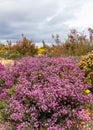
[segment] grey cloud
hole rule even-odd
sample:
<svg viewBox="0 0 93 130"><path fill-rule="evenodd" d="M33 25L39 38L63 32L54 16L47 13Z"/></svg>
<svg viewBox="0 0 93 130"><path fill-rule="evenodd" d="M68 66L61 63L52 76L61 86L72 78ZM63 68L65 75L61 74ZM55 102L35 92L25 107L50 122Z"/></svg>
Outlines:
<svg viewBox="0 0 93 130"><path fill-rule="evenodd" d="M65 37L65 34L68 33L68 26L63 23L71 19L75 19L73 12L83 4L84 0L77 0L79 1L73 0L51 0L0 0L0 39L10 39L15 40L19 39L20 35L23 33L27 35L29 37L31 36L32 39L36 40L36 42L39 42L44 39L48 41L51 41L51 35L55 33L55 34L57 33L64 36L62 37Z"/></svg>

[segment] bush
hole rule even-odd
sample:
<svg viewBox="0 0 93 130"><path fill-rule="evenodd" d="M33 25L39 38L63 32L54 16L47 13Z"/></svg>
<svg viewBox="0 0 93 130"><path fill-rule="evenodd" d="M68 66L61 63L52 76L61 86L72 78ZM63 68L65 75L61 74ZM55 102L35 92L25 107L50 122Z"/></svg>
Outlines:
<svg viewBox="0 0 93 130"><path fill-rule="evenodd" d="M35 47L35 43L31 40L27 39L24 35L23 38L21 41L17 41L15 44L11 45L11 41L10 43L9 41L7 45L4 45L0 44L0 57L10 59L19 59L26 56L35 56L36 55L38 50L36 46Z"/></svg>
<svg viewBox="0 0 93 130"><path fill-rule="evenodd" d="M76 31L78 30L72 29L70 32L70 33L67 38L65 42L62 42L59 37L59 35L52 36L55 42L55 44L52 44L54 45L48 47L46 52L47 56L55 57L62 56L79 56L84 55L91 51L93 47L92 43L91 45L92 41L91 41L93 38L93 30L90 29L88 30L91 36L90 36L87 38L85 34L83 33L85 32L80 33Z"/></svg>
<svg viewBox="0 0 93 130"><path fill-rule="evenodd" d="M3 66L0 62L0 71L4 70L4 64Z"/></svg>
<svg viewBox="0 0 93 130"><path fill-rule="evenodd" d="M90 104L93 102L92 95L91 93L86 93L86 90L90 88L92 86L88 86L90 85L84 83L84 74L76 64L74 60L70 58L23 58L23 59L15 63L14 64L10 69L6 68L1 75L0 79L2 79L0 82L1 90L3 90L0 96L2 100L2 93L6 93L6 96L8 100L8 105L7 114L10 115L11 123L15 126L15 130L26 130L24 129L33 130L54 130L52 129L59 130L71 130L76 129L74 130L81 129L81 124L80 126L81 121L87 121L90 119L89 115L86 115L85 111L88 104Z"/></svg>
<svg viewBox="0 0 93 130"><path fill-rule="evenodd" d="M46 52L45 48L41 47L42 48L38 48L38 54L45 54Z"/></svg>
<svg viewBox="0 0 93 130"><path fill-rule="evenodd" d="M8 118L8 117L5 113L7 109L7 103L5 99L7 97L6 88L7 87L4 87L5 82L4 81L2 77L3 77L3 74L5 70L4 64L3 66L0 62L0 123L2 121L6 121L4 120Z"/></svg>
<svg viewBox="0 0 93 130"><path fill-rule="evenodd" d="M22 40L15 43L16 44L12 46L12 48L11 53L14 54L15 59L18 55L18 58L26 56L32 56L36 55L38 50L36 46L35 47L35 43L31 40L30 40L23 36L23 39ZM17 52L17 56L16 54Z"/></svg>
<svg viewBox="0 0 93 130"><path fill-rule="evenodd" d="M80 68L84 71L85 75L86 79L85 77L85 82L88 83L92 84L92 89L91 89L93 93L93 53L88 53L87 55L83 56L82 57L79 63Z"/></svg>

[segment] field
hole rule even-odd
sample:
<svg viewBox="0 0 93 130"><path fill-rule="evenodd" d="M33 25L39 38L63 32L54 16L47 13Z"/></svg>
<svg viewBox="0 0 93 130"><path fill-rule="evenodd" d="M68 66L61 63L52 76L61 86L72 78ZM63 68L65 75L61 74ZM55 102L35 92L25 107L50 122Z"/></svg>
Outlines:
<svg viewBox="0 0 93 130"><path fill-rule="evenodd" d="M42 41L43 47L38 48L33 41L28 39L24 35L22 41L16 42L13 46L10 41L7 45L0 44L0 100L0 130L88 130L93 129L93 50L93 46L91 40L91 36L87 39L85 35L79 34L76 30L72 30L65 43L59 42L60 40L58 35L54 36L55 44L50 46L45 43L45 41ZM93 30L88 30L92 32L89 34L93 34Z"/></svg>

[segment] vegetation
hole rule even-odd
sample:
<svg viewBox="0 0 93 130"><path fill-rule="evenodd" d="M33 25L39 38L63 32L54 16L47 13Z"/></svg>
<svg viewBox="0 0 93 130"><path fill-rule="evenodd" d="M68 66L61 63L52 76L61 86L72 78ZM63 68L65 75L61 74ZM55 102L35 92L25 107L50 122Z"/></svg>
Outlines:
<svg viewBox="0 0 93 130"><path fill-rule="evenodd" d="M23 39L21 41L17 41L16 43L12 45L10 40L9 42L8 40L8 44L6 45L5 45L1 43L0 46L0 57L10 59L19 59L23 57L32 56L32 57L38 55L43 55L41 54L51 57L68 56L79 56L86 55L87 53L92 51L93 47L93 30L90 28L88 29L89 33L89 37L87 37L84 33L80 33L78 32L74 29L70 31L70 35L69 33L67 40L64 43L60 41L59 35L54 36L53 34L52 38L53 38L55 43L49 46L46 42L45 44L45 41L42 41L43 46L39 48L37 47L36 47L35 43L31 40L30 40L23 35L22 36Z"/></svg>
<svg viewBox="0 0 93 130"><path fill-rule="evenodd" d="M84 83L84 74L76 63L74 59L70 58L50 58L46 57L48 58L24 58L19 61L14 63L12 66L4 68L0 70L1 75L0 76L0 100L2 105L2 109L0 109L1 119L6 121L10 121L12 125L13 126L11 126L13 130L26 130L24 129L33 130L54 130L52 129L59 130L57 129L64 130L74 130L74 128L77 130L82 129L82 127L81 122L85 121L89 121L91 119L89 115L85 113L87 109L93 102L93 97L92 93L88 90L91 88L91 85ZM3 67L2 64L1 67Z"/></svg>
<svg viewBox="0 0 93 130"><path fill-rule="evenodd" d="M91 84L92 84L92 89L91 90L93 93L93 53L89 53L86 55L81 57L81 59L79 63L80 68L84 71L85 75L86 79L85 77L85 82Z"/></svg>
<svg viewBox="0 0 93 130"><path fill-rule="evenodd" d="M88 29L90 35L88 39L87 36L83 33L79 33L74 29L72 30L71 30L69 35L68 36L67 41L66 39L65 43L62 43L58 35L54 36L53 37L53 38L55 42L55 44L54 44L50 47L46 47L47 49L47 55L50 56L54 57L63 56L81 56L87 54L87 53L92 51L93 47L93 42L92 44L93 40L93 33L92 29L90 29L92 30Z"/></svg>
<svg viewBox="0 0 93 130"><path fill-rule="evenodd" d="M12 45L10 40L10 42L7 43L9 44L0 47L0 57L10 59L17 59L27 56L32 56L36 55L38 50L33 41L28 39L23 35L22 34L23 38L21 41L17 41L16 44Z"/></svg>
<svg viewBox="0 0 93 130"><path fill-rule="evenodd" d="M83 124L91 120L91 116L88 110L92 110L93 108L93 55L92 51L93 47L92 44L93 34L93 30L89 28L89 39L83 34L85 33L80 34L75 30L71 30L70 35L68 35L68 39L63 44L58 35L52 36L56 44L49 46L42 40L43 46L39 48L35 46L35 43L31 40L27 39L23 34L22 36L23 40L16 42L13 46L9 40L7 45L0 44L0 57L7 59L19 59L14 61L14 64L4 66L4 65L0 63L0 122L9 122L10 126L6 129L13 130L79 130L83 129Z"/></svg>

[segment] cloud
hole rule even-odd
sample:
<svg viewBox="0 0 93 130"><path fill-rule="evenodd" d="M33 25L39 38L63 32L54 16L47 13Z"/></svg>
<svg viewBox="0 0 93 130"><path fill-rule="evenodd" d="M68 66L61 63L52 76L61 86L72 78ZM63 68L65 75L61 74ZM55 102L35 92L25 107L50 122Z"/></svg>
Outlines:
<svg viewBox="0 0 93 130"><path fill-rule="evenodd" d="M68 32L71 22L72 21L76 20L77 16L77 10L81 9L81 8L84 4L85 1L83 0L77 0L79 1L73 0L50 0L9 0L0 0L0 39L6 40L9 39L15 40L19 39L22 33L24 33L27 37L31 38L37 42L40 42L41 40L45 40L49 42L51 41L51 35L56 33L62 36L62 38L64 38Z"/></svg>
<svg viewBox="0 0 93 130"><path fill-rule="evenodd" d="M73 21L68 21L67 23L69 26L70 27L86 28L91 27L93 28L93 14L92 16L93 8L93 1L89 1L85 3L84 3L80 10L80 13L75 12L77 13L75 13L76 19L72 20ZM77 11L79 12L78 9Z"/></svg>

